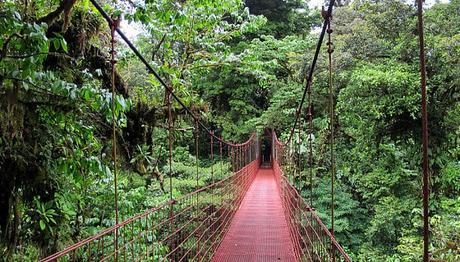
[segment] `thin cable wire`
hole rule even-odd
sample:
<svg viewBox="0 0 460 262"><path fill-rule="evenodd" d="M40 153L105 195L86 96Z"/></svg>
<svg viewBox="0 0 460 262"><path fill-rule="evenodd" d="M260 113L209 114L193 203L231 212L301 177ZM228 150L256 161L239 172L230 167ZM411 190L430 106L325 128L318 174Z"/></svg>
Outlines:
<svg viewBox="0 0 460 262"><path fill-rule="evenodd" d="M114 191L115 213L115 224L118 225L119 221L118 198L117 163L117 153L116 146L117 148L116 134L116 130L117 126L116 122L117 118L115 110L116 106L115 105L116 94L115 81L116 60L115 55L116 55L115 44L116 43L115 36L115 32L117 23L112 23L111 28L111 77L112 99L111 103L112 117L112 154L113 164L114 186ZM116 228L114 238L114 249L115 247L114 258L117 262L118 248L118 228Z"/></svg>
<svg viewBox="0 0 460 262"><path fill-rule="evenodd" d="M308 169L309 173L310 193L310 208L312 209L310 213L311 217L310 216L310 221L314 220L313 219L313 166L313 148L312 144L313 134L313 119L311 92L311 88L309 88L308 91L308 114L307 114L309 126L308 139L308 146L309 150L308 157ZM311 251L313 254L313 245L311 245Z"/></svg>
<svg viewBox="0 0 460 262"><path fill-rule="evenodd" d="M196 187L198 190L199 186L199 128L198 123L199 122L195 121L195 144L196 166Z"/></svg>
<svg viewBox="0 0 460 262"><path fill-rule="evenodd" d="M310 205L312 208L313 204L313 146L312 142L313 138L313 116L312 103L311 92L311 88L309 88L307 92L308 106L308 112L307 114L309 126L308 143L309 150L308 159L310 186Z"/></svg>
<svg viewBox="0 0 460 262"><path fill-rule="evenodd" d="M296 169L297 167L298 174L298 178L302 177L301 176L301 143L302 125L302 119L301 117L299 121L298 134L297 152L298 153L297 160ZM296 176L294 176L293 186L296 182Z"/></svg>
<svg viewBox="0 0 460 262"><path fill-rule="evenodd" d="M420 73L421 77L422 109L422 131L423 161L422 165L423 171L423 235L424 242L423 249L423 262L429 262L429 193L430 189L429 188L428 143L428 123L426 81L426 67L425 58L424 35L423 8L423 0L417 0L418 22L419 48Z"/></svg>
<svg viewBox="0 0 460 262"><path fill-rule="evenodd" d="M210 142L211 161L211 178L213 184L214 182L214 133L215 132L211 131Z"/></svg>
<svg viewBox="0 0 460 262"><path fill-rule="evenodd" d="M322 45L326 30L327 26L327 21L324 21L320 35L318 41L315 52L306 80L306 85L299 105L296 112L296 117L288 139L284 144L288 144L291 139L293 138L294 132L299 120L301 111L307 95L308 90L310 90L312 85L313 75L317 62L320 51ZM330 0L326 15L329 16L332 14L332 10L335 2L335 0Z"/></svg>
<svg viewBox="0 0 460 262"><path fill-rule="evenodd" d="M153 68L145 58L123 32L116 26L115 30L128 46L141 61L146 67L149 72L155 76L155 77L160 83L164 88L170 92L172 97L196 122L197 120L199 124L208 134L213 136L216 140L220 141L221 139L213 134L211 134L211 130L202 122L200 120L185 104L173 91ZM112 19L104 10L98 3L97 0L90 0L91 2L108 23L110 27L115 23ZM237 146L242 144L235 144L224 140L223 143L230 146ZM248 143L251 139L243 143Z"/></svg>
<svg viewBox="0 0 460 262"><path fill-rule="evenodd" d="M173 134L172 135L173 129L172 106L171 95L171 91L170 93L167 89L166 91L167 93L168 113L168 140L169 152L168 156L169 174L169 194L171 201L173 198L172 187L172 171L173 173L172 166L172 160Z"/></svg>
<svg viewBox="0 0 460 262"><path fill-rule="evenodd" d="M196 170L196 188L198 191L199 187L199 128L198 121L195 121L195 144ZM196 252L198 253L198 251L200 248L200 241L197 241L197 248ZM196 194L196 200L197 206L199 203L199 194ZM195 254L198 255L199 257L199 254Z"/></svg>
<svg viewBox="0 0 460 262"><path fill-rule="evenodd" d="M221 175L221 179L224 178L223 165L223 148L222 141L219 141L220 158L220 163Z"/></svg>
<svg viewBox="0 0 460 262"><path fill-rule="evenodd" d="M169 152L168 156L169 174L169 187L170 209L170 219L172 223L172 219L174 210L173 209L174 202L173 199L173 194L172 189L173 191L172 178L173 173L172 166L172 152L173 136L172 138L173 126L172 109L171 92L168 91L170 90L165 90L167 96L168 114L168 138ZM171 248L174 249L174 240L175 239L171 240ZM171 227L173 231L174 225L175 224L171 223Z"/></svg>
<svg viewBox="0 0 460 262"><path fill-rule="evenodd" d="M329 100L330 136L330 150L331 172L331 233L334 237L334 232L335 218L334 214L335 202L335 182L336 168L334 147L335 145L335 130L334 121L335 123L334 114L334 99L333 88L332 65L332 54L334 51L332 40L332 33L331 24L332 16L329 16L327 22L328 20L328 27L327 31L328 35L328 43L327 41L328 49L328 57L329 95ZM335 262L334 247L332 244L332 257Z"/></svg>

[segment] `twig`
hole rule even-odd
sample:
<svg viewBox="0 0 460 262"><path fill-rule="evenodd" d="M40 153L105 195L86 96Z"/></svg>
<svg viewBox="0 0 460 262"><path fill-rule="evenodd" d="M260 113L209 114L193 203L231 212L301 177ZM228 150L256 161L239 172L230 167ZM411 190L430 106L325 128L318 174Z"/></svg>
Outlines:
<svg viewBox="0 0 460 262"><path fill-rule="evenodd" d="M23 59L31 57L43 55L47 55L62 56L74 60L74 58L66 54L62 53L55 52L51 52L45 53L46 52L42 52L40 53L29 54L23 55L6 55L5 58L19 59Z"/></svg>
<svg viewBox="0 0 460 262"><path fill-rule="evenodd" d="M5 56L6 58L7 52L7 48L9 43L13 38L14 37L21 38L21 39L25 37L23 36L18 33L13 33L7 38L3 44L2 49L0 55L0 61L2 61Z"/></svg>
<svg viewBox="0 0 460 262"><path fill-rule="evenodd" d="M166 32L161 39L160 41L155 48L155 50L152 54L152 60L154 60L156 55L158 52L161 46L165 40L166 36Z"/></svg>

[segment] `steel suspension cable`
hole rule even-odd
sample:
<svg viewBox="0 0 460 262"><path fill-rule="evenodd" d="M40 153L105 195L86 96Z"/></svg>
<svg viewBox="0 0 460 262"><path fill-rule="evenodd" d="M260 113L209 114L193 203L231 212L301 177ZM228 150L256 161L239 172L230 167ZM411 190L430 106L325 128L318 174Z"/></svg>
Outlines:
<svg viewBox="0 0 460 262"><path fill-rule="evenodd" d="M313 147L312 143L313 137L313 113L312 106L311 91L311 87L309 87L307 93L308 93L307 97L308 101L308 113L307 113L309 129L308 136L308 170L309 174L310 192L310 202L309 204L311 209L310 216L310 221L314 220L313 219L313 187L314 189L313 182ZM313 254L313 245L311 245L311 251Z"/></svg>
<svg viewBox="0 0 460 262"><path fill-rule="evenodd" d="M313 207L313 146L312 142L313 138L313 112L312 105L311 90L311 86L307 91L308 109L308 113L307 113L309 129L308 136L308 146L309 150L308 157L309 176L310 184L310 207Z"/></svg>
<svg viewBox="0 0 460 262"><path fill-rule="evenodd" d="M165 90L167 96L168 116L168 156L169 178L169 200L170 198L169 205L170 209L169 212L170 218L169 216L171 230L175 231L174 230L174 224L172 223L174 214L174 206L173 208L174 203L173 194L172 189L173 191L172 178L173 171L172 168L172 158L173 136L172 138L173 126L172 109L171 92L168 91L170 90ZM174 249L174 239L172 239L171 241L171 245Z"/></svg>
<svg viewBox="0 0 460 262"><path fill-rule="evenodd" d="M195 121L195 153L196 161L195 159L196 169L196 189L200 188L199 187L199 128L198 123L199 122Z"/></svg>
<svg viewBox="0 0 460 262"><path fill-rule="evenodd" d="M211 131L210 138L210 145L211 163L211 184L214 184L215 179L214 168L214 131ZM213 204L214 202L214 186L211 190L212 194L211 195L211 200ZM214 211L214 204L212 210Z"/></svg>
<svg viewBox="0 0 460 262"><path fill-rule="evenodd" d="M198 121L195 120L195 144L195 153L196 177L196 190L200 189L199 188L199 128ZM200 248L200 241L197 241L197 248L196 253L198 253L194 255L199 255L198 252L198 251ZM198 206L199 200L199 194L196 194L196 202Z"/></svg>
<svg viewBox="0 0 460 262"><path fill-rule="evenodd" d="M199 145L200 129L198 125L198 121L195 120L195 155L196 175L196 189L197 191L200 187L200 160L199 155L200 157L199 149ZM198 250L200 250L200 241L197 241L197 248L196 252L198 253ZM199 195L201 194L196 194L196 202L198 206L199 200ZM198 255L199 257L199 253L194 255Z"/></svg>
<svg viewBox="0 0 460 262"><path fill-rule="evenodd" d="M301 155L301 140L302 122L302 118L300 118L298 130L298 134L297 153L298 154L296 164L297 171L300 173L298 173L299 179L301 176L301 163L300 159ZM295 186L296 176L294 176L293 182L293 186L294 184ZM297 174L296 172L295 174Z"/></svg>
<svg viewBox="0 0 460 262"><path fill-rule="evenodd" d="M428 123L427 102L426 79L426 66L425 57L424 34L423 9L423 0L417 0L418 24L419 48L420 73L421 77L421 86L422 100L421 104L422 110L422 153L423 157L422 161L423 175L423 246L423 262L429 262L429 191L430 191L429 187L428 142Z"/></svg>
<svg viewBox="0 0 460 262"><path fill-rule="evenodd" d="M111 62L111 79L112 99L111 103L112 117L112 153L113 167L114 185L115 219L115 224L118 225L119 223L118 195L118 184L117 177L118 173L117 166L117 141L116 137L117 123L117 116L115 110L116 106L115 105L116 94L115 87L115 76L116 64L117 62L115 56L116 56L115 43L116 43L115 36L115 31L118 25L118 20L112 20L115 22L110 25L111 37ZM115 247L114 258L117 262L118 248L118 228L116 228L114 235L114 249Z"/></svg>
<svg viewBox="0 0 460 262"><path fill-rule="evenodd" d="M193 119L193 120L198 121L199 125L210 135L211 135L217 140L222 140L213 134L211 134L211 130L204 123L200 121L199 117L194 114L191 110L173 91L171 87L166 84L166 83L161 77L153 68L143 55L139 51L123 32L117 27L115 27L115 30L133 52L141 61L146 67L149 72L155 76L155 77L164 88L169 91L172 97ZM104 18L108 23L111 28L115 21L108 15L96 0L90 0L90 1L98 11ZM222 143L235 146L241 144L234 144L228 141L223 140ZM246 143L251 140L249 140L244 143Z"/></svg>
<svg viewBox="0 0 460 262"><path fill-rule="evenodd" d="M214 133L215 132L211 131L210 140L210 144L211 160L211 178L213 184L214 182L214 150Z"/></svg>
<svg viewBox="0 0 460 262"><path fill-rule="evenodd" d="M288 174L288 180L293 181L292 174L292 169L293 171L294 169L294 150L295 146L293 145L294 141L292 140L291 140L288 147L289 151L288 150L289 159L288 163L290 171ZM276 154L273 156L273 160L277 159L276 158ZM291 175L289 175L290 172L291 173ZM276 152L276 150L274 151Z"/></svg>
<svg viewBox="0 0 460 262"><path fill-rule="evenodd" d="M168 118L168 158L169 180L169 200L170 198L169 204L170 208L169 212L170 214L171 228L174 232L174 224L172 223L174 215L174 206L175 202L173 196L173 184L172 179L173 173L172 162L173 152L172 154L173 148L173 125L172 106L171 91L167 90L165 90L167 96ZM175 245L175 239L171 239L171 246L174 251ZM174 253L172 256L174 257Z"/></svg>
<svg viewBox="0 0 460 262"><path fill-rule="evenodd" d="M311 88L313 78L313 74L317 63L318 58L321 48L325 34L327 26L327 21L324 21L322 28L316 47L315 53L311 64L308 73L306 80L306 85L299 105L296 112L296 117L288 139L284 144L286 145L293 138L294 132L299 120L301 111L306 98L307 94ZM330 0L326 15L329 16L332 14L333 7L336 0Z"/></svg>
<svg viewBox="0 0 460 262"><path fill-rule="evenodd" d="M171 201L173 199L172 188L173 188L172 183L172 171L173 173L172 166L172 156L173 138L172 134L173 130L173 124L172 109L171 92L168 91L170 90L165 90L167 93L168 114L168 147L169 147L168 151L168 155L169 175L169 196Z"/></svg>
<svg viewBox="0 0 460 262"><path fill-rule="evenodd" d="M223 172L223 146L222 141L219 141L220 158L220 162L221 176L221 180L224 177Z"/></svg>
<svg viewBox="0 0 460 262"><path fill-rule="evenodd" d="M332 69L332 54L334 51L334 47L332 41L332 31L331 27L332 13L327 19L328 29L327 27L328 39L327 45L328 47L327 51L328 55L328 71L329 93L329 100L330 136L330 150L331 172L331 234L334 238L334 230L335 218L334 214L335 202L335 179L336 173L335 147L335 120L334 113L335 115L334 104L333 84ZM334 252L334 246L331 244L332 252ZM335 260L335 256L333 254L333 260Z"/></svg>
<svg viewBox="0 0 460 262"><path fill-rule="evenodd" d="M224 179L223 168L223 150L222 143L223 142L219 141L219 145L220 159L220 179ZM222 197L220 198L221 202L220 204L223 205L223 199Z"/></svg>

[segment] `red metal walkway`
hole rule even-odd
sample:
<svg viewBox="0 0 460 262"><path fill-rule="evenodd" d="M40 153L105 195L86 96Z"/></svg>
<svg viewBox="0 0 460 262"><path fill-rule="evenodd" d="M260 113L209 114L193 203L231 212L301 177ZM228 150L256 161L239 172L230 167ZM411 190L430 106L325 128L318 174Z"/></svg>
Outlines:
<svg viewBox="0 0 460 262"><path fill-rule="evenodd" d="M289 233L288 225L285 218L280 195L272 169L260 169L255 178L232 221L229 230L223 240L214 256L213 261L236 261L240 262L245 261L295 261L293 246Z"/></svg>

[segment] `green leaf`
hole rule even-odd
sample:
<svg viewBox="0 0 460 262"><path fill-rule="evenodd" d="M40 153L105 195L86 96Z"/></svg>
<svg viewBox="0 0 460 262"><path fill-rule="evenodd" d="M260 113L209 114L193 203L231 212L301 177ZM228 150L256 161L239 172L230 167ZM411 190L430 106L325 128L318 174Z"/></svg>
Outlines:
<svg viewBox="0 0 460 262"><path fill-rule="evenodd" d="M83 177L80 172L75 172L73 176L77 187L80 188L83 182Z"/></svg>
<svg viewBox="0 0 460 262"><path fill-rule="evenodd" d="M106 168L105 172L108 177L111 177L112 175L112 173L109 167L110 166L106 166Z"/></svg>
<svg viewBox="0 0 460 262"><path fill-rule="evenodd" d="M60 44L64 52L65 51L67 54L68 50L68 45L65 39L63 37L60 42Z"/></svg>
<svg viewBox="0 0 460 262"><path fill-rule="evenodd" d="M46 227L46 225L44 221L42 220L39 221L40 229L43 231Z"/></svg>
<svg viewBox="0 0 460 262"><path fill-rule="evenodd" d="M60 41L57 39L52 39L51 41L55 49L58 50L60 46Z"/></svg>
<svg viewBox="0 0 460 262"><path fill-rule="evenodd" d="M55 224L57 224L54 218L52 217L48 218L51 219L49 220Z"/></svg>

